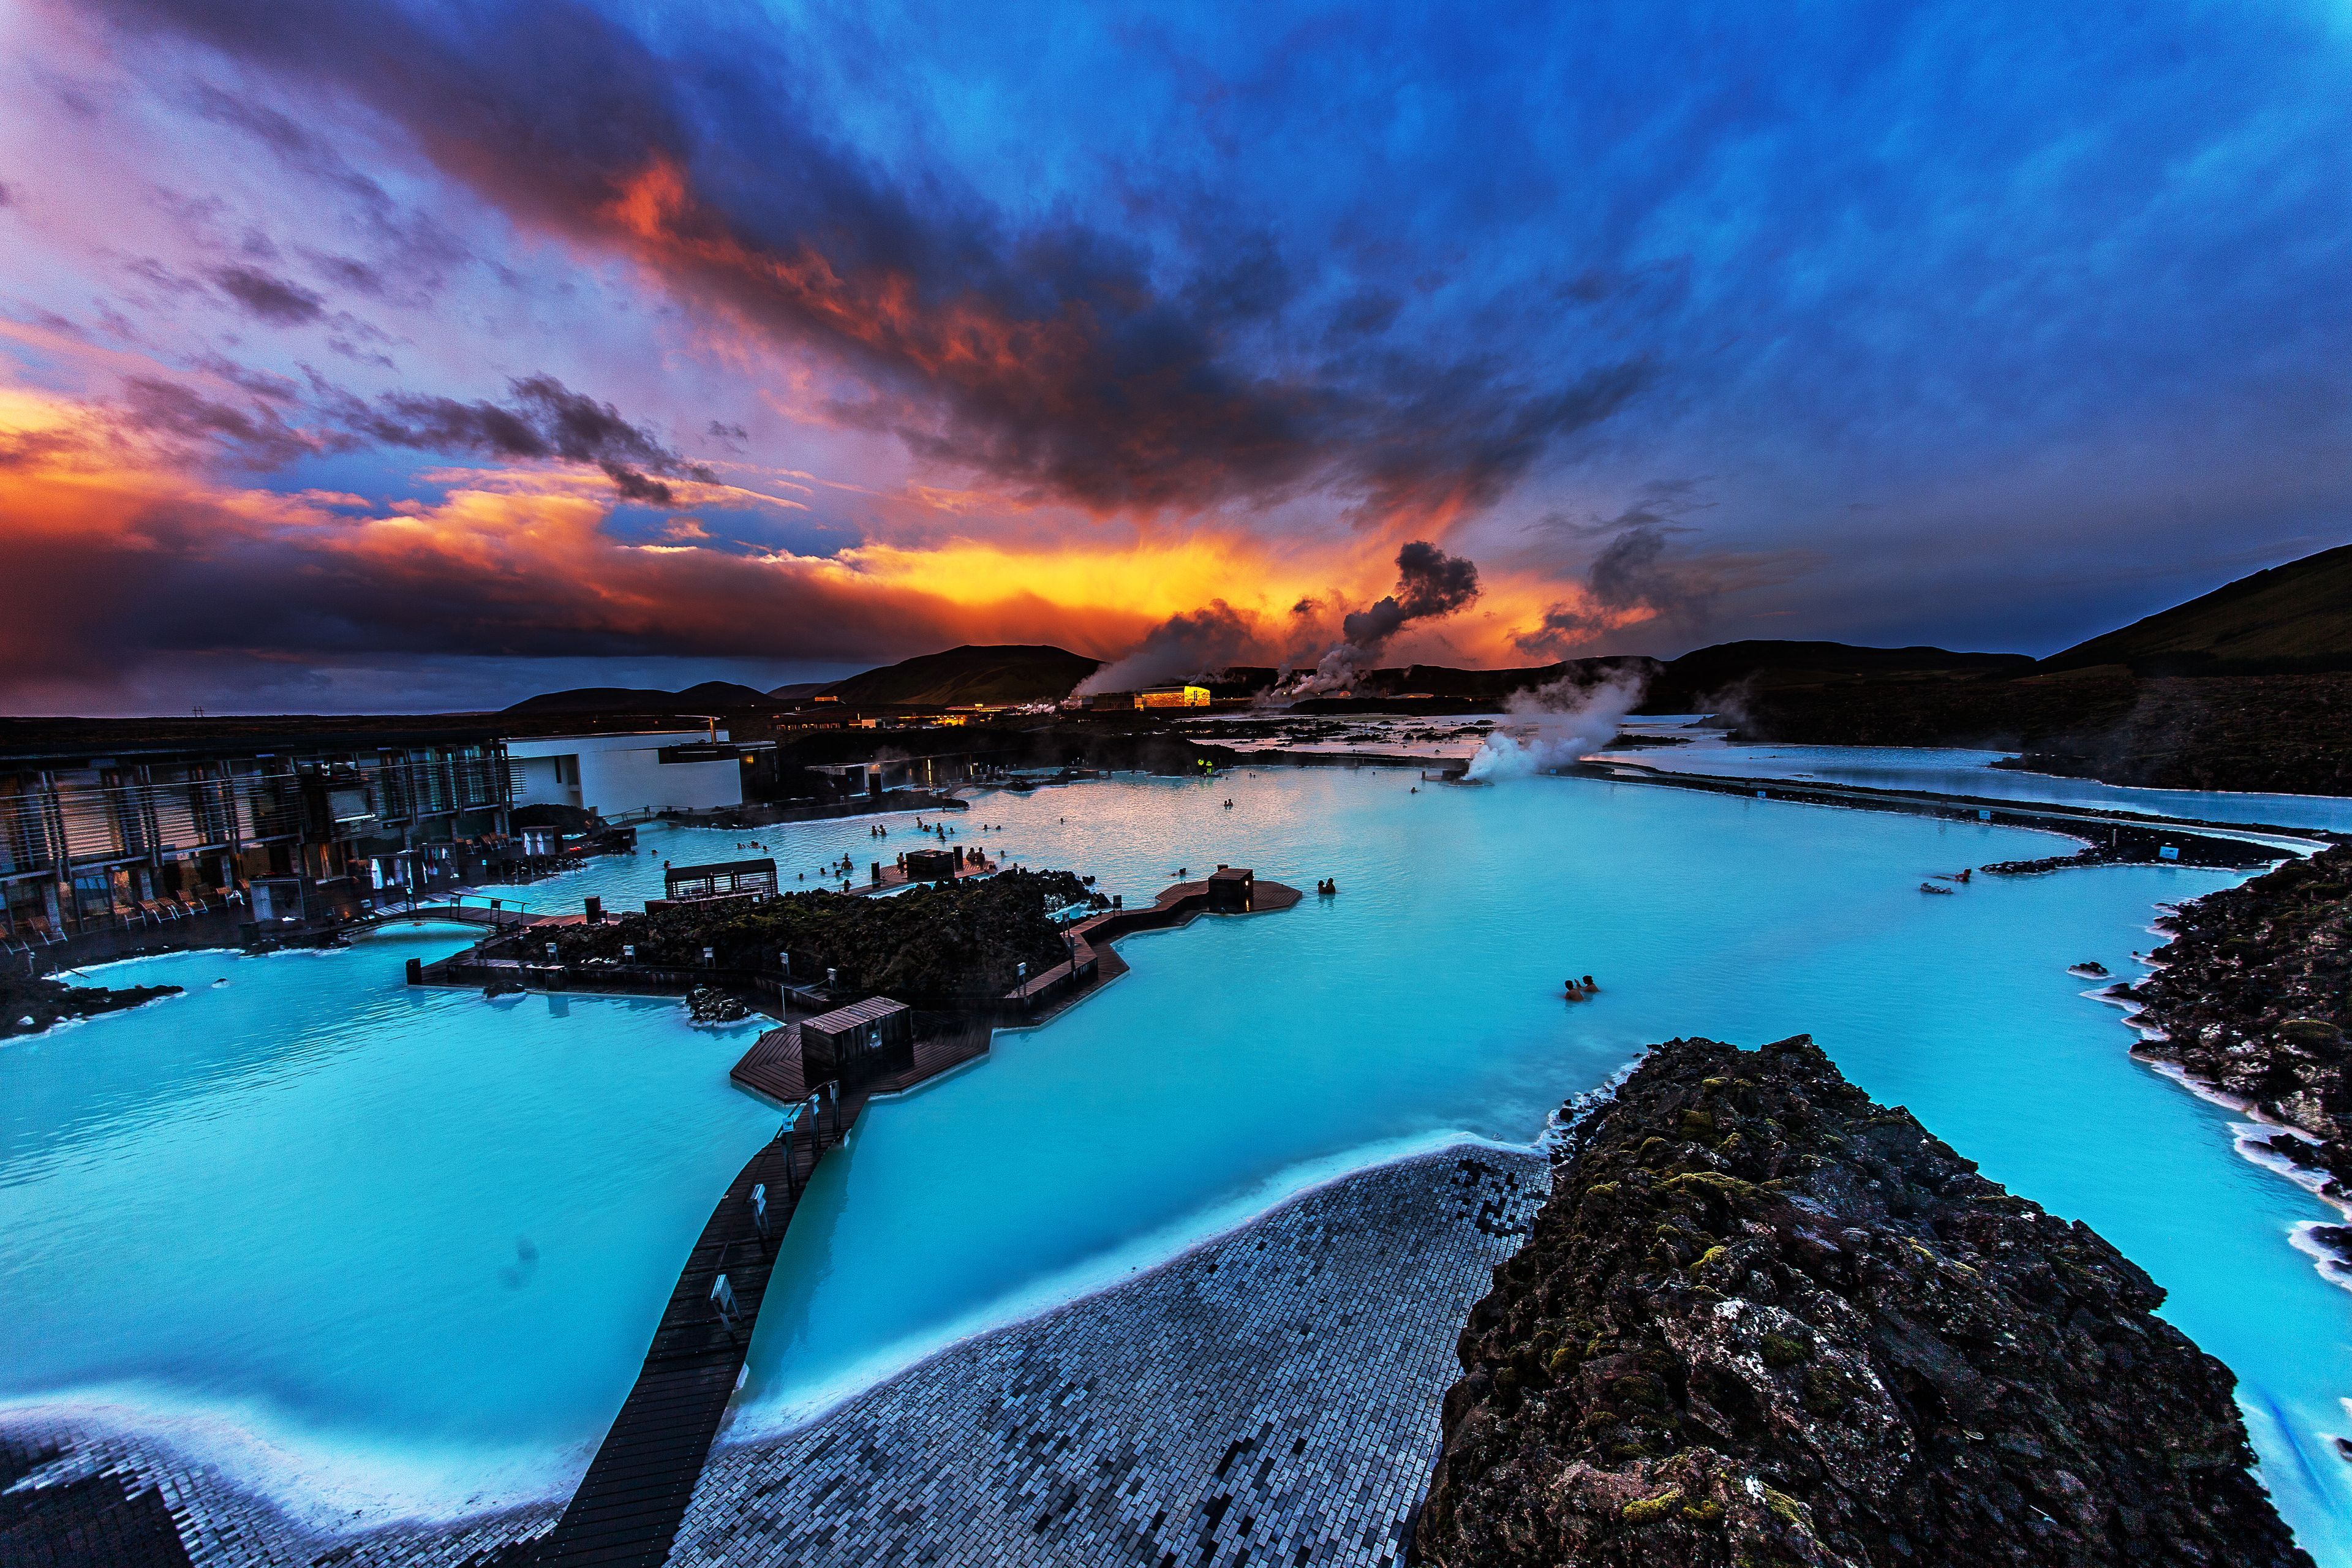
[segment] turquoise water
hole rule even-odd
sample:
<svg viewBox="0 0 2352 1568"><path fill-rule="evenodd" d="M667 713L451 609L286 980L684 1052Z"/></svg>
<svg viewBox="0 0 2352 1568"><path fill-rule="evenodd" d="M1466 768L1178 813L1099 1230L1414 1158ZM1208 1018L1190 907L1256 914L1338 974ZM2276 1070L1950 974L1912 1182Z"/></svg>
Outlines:
<svg viewBox="0 0 2352 1568"><path fill-rule="evenodd" d="M91 1408L223 1461L282 1499L350 1517L440 1510L567 1485L627 1392L691 1238L777 1117L730 1089L725 1076L751 1033L692 1028L676 1003L537 997L490 1004L473 994L406 988L404 960L449 952L465 936L447 928L397 929L338 952L250 958L208 952L105 966L101 981L187 985L189 994L0 1047L0 1320L9 1325L0 1395L10 1404Z"/></svg>
<svg viewBox="0 0 2352 1568"><path fill-rule="evenodd" d="M2352 1301L2286 1244L2286 1227L2331 1211L2232 1153L2228 1117L2128 1059L2129 1030L2063 969L2088 957L2126 973L2155 908L2229 880L2196 868L2112 868L1918 894L1926 874L2045 852L2060 841L2024 831L1557 778L1412 794L1411 774L1374 769L1246 771L1207 782L1133 779L978 798L957 835L1136 898L1224 860L1302 887L1336 876L1339 899L1122 942L1134 972L1043 1030L1001 1034L988 1060L870 1110L795 1219L737 1415L745 1430L789 1422L960 1334L1116 1279L1316 1180L1401 1151L1467 1136L1525 1143L1567 1095L1601 1081L1649 1040L1697 1032L1748 1043L1811 1030L1864 1088L1901 1104L2012 1188L2098 1227L2174 1293L2166 1312L2238 1371L2269 1484L2316 1556L2352 1563L2352 1468L2324 1451L2352 1387ZM744 1041L686 1029L674 1005L538 997L502 1006L399 986L400 960L449 944L439 931L383 937L331 957L187 957L124 967L122 978L228 975L232 985L0 1049L0 1311L27 1327L0 1394L106 1399L215 1452L262 1435L265 1479L442 1506L568 1482L620 1403L688 1242L773 1115L724 1084ZM754 837L793 868L904 849L856 820L744 832L649 829L641 853L525 891L545 909L657 893L662 862L733 858ZM1593 1003L1561 1003L1560 980L1590 971L1604 988Z"/></svg>
<svg viewBox="0 0 2352 1568"><path fill-rule="evenodd" d="M1613 752L1612 759L1671 772L1740 777L1808 779L1888 790L1908 790L2148 814L2211 822L2257 824L2352 833L2352 798L2318 795L2154 789L2111 785L2094 781L1993 768L1989 764L2010 752L1946 748L1873 748L1729 743L1717 733L1634 721L1636 729L1695 737L1686 744Z"/></svg>
<svg viewBox="0 0 2352 1568"><path fill-rule="evenodd" d="M2047 835L1549 778L1417 794L1393 771L1268 771L1199 784L1125 782L980 800L973 814L1041 863L1083 863L1130 895L1155 888L1177 867L1240 863L1302 888L1335 875L1342 894L1284 913L1129 940L1133 973L1045 1030L1001 1036L988 1064L872 1110L798 1215L756 1340L743 1423L783 1424L958 1334L1123 1273L1323 1173L1454 1135L1527 1142L1568 1093L1600 1082L1647 1041L1694 1032L1750 1043L1810 1030L1871 1093L1902 1104L2014 1189L2097 1226L2174 1292L2168 1313L2240 1372L2273 1485L2313 1548L2347 1561L2352 1488L2318 1435L2347 1429L2336 1395L2352 1391L2352 1302L2286 1245L2285 1228L2329 1211L2232 1153L2226 1116L2128 1059L2129 1031L2064 968L2088 957L2127 973L2155 905L2222 886L2223 876L2178 868L2117 868L1974 884L1948 899L1919 894L1924 874L2047 850ZM1591 971L1604 988L1594 1003L1559 1001L1561 978Z"/></svg>

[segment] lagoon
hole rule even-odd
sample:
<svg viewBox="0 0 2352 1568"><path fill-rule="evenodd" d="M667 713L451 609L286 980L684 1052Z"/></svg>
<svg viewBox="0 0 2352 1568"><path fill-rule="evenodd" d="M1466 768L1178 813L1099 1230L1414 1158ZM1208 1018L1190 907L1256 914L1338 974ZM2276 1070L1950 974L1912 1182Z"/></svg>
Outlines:
<svg viewBox="0 0 2352 1568"><path fill-rule="evenodd" d="M2227 874L2181 868L2098 868L1920 895L1927 874L2050 852L2059 840L2023 830L1570 779L1531 778L1486 789L1431 787L1399 771L1262 768L1196 782L1133 778L976 798L956 838L1089 875L1132 900L1223 861L1304 888L1334 876L1338 899L1126 941L1133 973L1043 1029L1001 1033L988 1059L907 1096L876 1102L795 1218L735 1417L745 1433L794 1422L961 1335L1113 1281L1311 1183L1412 1149L1469 1137L1525 1145L1567 1096L1602 1082L1651 1040L1702 1033L1747 1044L1811 1031L1864 1089L1919 1117L2011 1189L2096 1226L2172 1292L2166 1313L2236 1370L2269 1486L2315 1556L2352 1563L2352 1470L2325 1450L2352 1385L2352 1296L2325 1282L2284 1233L2330 1210L2232 1153L2228 1116L2129 1059L2130 1031L2064 967L2092 957L2127 975L2157 905L2223 886ZM431 928L322 957L198 955L119 967L109 980L229 976L232 985L0 1049L0 1310L33 1318L57 1346L2 1374L17 1401L106 1395L127 1412L200 1414L199 1441L258 1430L279 1446L279 1474L448 1510L566 1484L619 1404L684 1250L720 1188L776 1118L724 1081L747 1037L690 1031L674 1005L544 996L499 1005L399 986L400 959L452 944ZM726 859L756 837L792 871L849 852L861 864L908 847L898 816L885 842L861 818L752 831L649 829L643 851L521 892L543 908L657 891L662 860ZM87 1260L123 1227L153 1231L94 1283ZM1591 972L1599 998L1567 1005L1559 982Z"/></svg>

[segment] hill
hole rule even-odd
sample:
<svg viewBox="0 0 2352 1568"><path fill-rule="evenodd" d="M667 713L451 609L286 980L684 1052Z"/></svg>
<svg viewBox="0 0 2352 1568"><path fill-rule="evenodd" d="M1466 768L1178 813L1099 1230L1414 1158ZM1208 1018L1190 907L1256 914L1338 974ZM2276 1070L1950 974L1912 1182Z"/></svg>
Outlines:
<svg viewBox="0 0 2352 1568"><path fill-rule="evenodd" d="M1948 656L1992 662L1943 673L1890 668L1834 677L1774 668L1735 689L1719 706L1741 740L1837 745L1963 747L2022 752L2021 767L2138 786L2332 795L2352 793L2352 547L2340 547L2260 573L2026 667L2000 656ZM1674 669L1727 651L1710 648L1675 662ZM1650 710L1663 710L1654 687Z"/></svg>
<svg viewBox="0 0 2352 1568"><path fill-rule="evenodd" d="M2118 664L2141 676L2274 675L2352 669L2352 546L2347 544L2241 578L2198 598L2081 643L2042 661L2042 668L2054 671Z"/></svg>
<svg viewBox="0 0 2352 1568"><path fill-rule="evenodd" d="M681 714L731 711L749 708L766 709L774 705L768 694L739 683L713 680L699 683L679 691L610 687L578 688L538 695L509 706L501 712L520 716L572 713L607 713Z"/></svg>
<svg viewBox="0 0 2352 1568"><path fill-rule="evenodd" d="M1960 652L1928 647L1882 648L1821 641L1748 640L1703 647L1667 662L1643 656L1609 656L1566 660L1548 665L1495 669L1461 668L1421 664L1370 671L1362 685L1374 692L1424 693L1433 697L1499 704L1515 693L1569 679L1591 684L1622 674L1638 675L1646 682L1642 712L1696 711L1717 705L1717 699L1764 689L1850 685L1875 679L1911 681L1970 680L2031 672L2034 660L2024 655Z"/></svg>
<svg viewBox="0 0 2352 1568"><path fill-rule="evenodd" d="M2021 675L2031 671L2034 661L2023 655L1954 651L1923 645L1885 649L1828 641L1748 640L1709 646L1666 662L1652 679L1645 711L1690 711L1723 693L1788 687L1835 686L1876 679L1912 682Z"/></svg>
<svg viewBox="0 0 2352 1568"><path fill-rule="evenodd" d="M1100 661L1050 645L967 646L915 658L834 682L824 692L845 704L866 706L1003 704L1059 700L1100 666Z"/></svg>

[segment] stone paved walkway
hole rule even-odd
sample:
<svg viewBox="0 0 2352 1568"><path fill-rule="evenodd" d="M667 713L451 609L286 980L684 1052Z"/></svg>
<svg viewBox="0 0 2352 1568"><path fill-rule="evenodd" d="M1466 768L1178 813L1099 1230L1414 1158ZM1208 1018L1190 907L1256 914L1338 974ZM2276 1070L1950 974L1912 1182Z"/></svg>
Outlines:
<svg viewBox="0 0 2352 1568"><path fill-rule="evenodd" d="M706 1469L671 1561L701 1564L1155 1564L1163 1566L1392 1563L1435 1456L1439 1401L1457 1373L1453 1347L1470 1304L1488 1289L1490 1268L1515 1249L1549 1178L1541 1157L1478 1150L1433 1156L1377 1169L1307 1194L1255 1225L1104 1294L953 1348L814 1426L777 1438L721 1446Z"/></svg>

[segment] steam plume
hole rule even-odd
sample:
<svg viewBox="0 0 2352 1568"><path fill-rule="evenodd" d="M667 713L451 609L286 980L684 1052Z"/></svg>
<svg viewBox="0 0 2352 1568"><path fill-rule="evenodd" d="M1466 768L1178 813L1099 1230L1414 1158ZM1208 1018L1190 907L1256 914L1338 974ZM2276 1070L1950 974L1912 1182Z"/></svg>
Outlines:
<svg viewBox="0 0 2352 1568"><path fill-rule="evenodd" d="M1618 674L1597 686L1581 686L1572 675L1532 690L1513 694L1507 710L1527 722L1489 735L1469 763L1466 778L1480 782L1523 777L1575 761L1609 744L1624 716L1641 701L1646 682L1640 675Z"/></svg>
<svg viewBox="0 0 2352 1568"><path fill-rule="evenodd" d="M1398 632L1411 621L1448 616L1474 602L1480 591L1477 568L1468 558L1449 555L1434 543L1416 540L1402 546L1397 558L1399 579L1395 591L1365 609L1346 615L1342 623L1343 639L1323 654L1314 671L1289 689L1292 696L1314 696L1349 689Z"/></svg>
<svg viewBox="0 0 2352 1568"><path fill-rule="evenodd" d="M1099 668L1075 689L1074 696L1131 690L1160 682L1196 678L1244 660L1258 643L1258 630L1254 621L1219 598L1197 610L1171 616L1126 655Z"/></svg>

